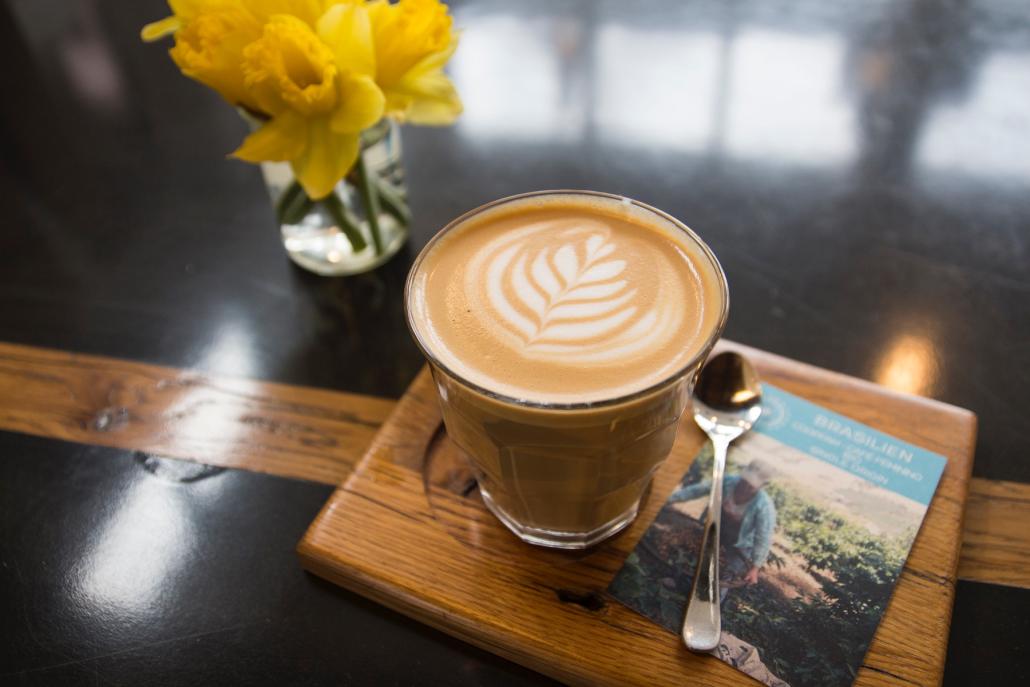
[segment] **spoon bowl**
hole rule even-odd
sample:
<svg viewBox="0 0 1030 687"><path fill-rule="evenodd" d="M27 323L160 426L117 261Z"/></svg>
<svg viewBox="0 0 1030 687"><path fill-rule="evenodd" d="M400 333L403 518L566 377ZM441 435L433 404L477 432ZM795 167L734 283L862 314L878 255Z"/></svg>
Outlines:
<svg viewBox="0 0 1030 687"><path fill-rule="evenodd" d="M695 422L707 433L715 431L735 438L750 430L762 413L761 388L757 375L747 359L737 353L725 352L714 357L707 362L699 376L692 398Z"/></svg>

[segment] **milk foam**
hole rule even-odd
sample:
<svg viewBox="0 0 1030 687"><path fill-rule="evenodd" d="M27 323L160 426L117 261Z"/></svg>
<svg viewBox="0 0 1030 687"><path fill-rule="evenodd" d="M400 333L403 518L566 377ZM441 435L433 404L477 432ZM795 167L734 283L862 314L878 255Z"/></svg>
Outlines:
<svg viewBox="0 0 1030 687"><path fill-rule="evenodd" d="M627 268L625 242L603 218L578 217L573 220L559 219L533 222L499 236L481 246L472 257L464 276L464 295L486 327L496 326L507 330L509 345L526 357L576 363L615 362L664 345L685 326L682 309L674 307L682 297L668 298L637 282Z"/></svg>
<svg viewBox="0 0 1030 687"><path fill-rule="evenodd" d="M581 203L556 204L479 218L451 231L429 251L414 277L409 306L424 343L447 367L476 383L504 395L550 402L593 401L648 387L677 371L695 354L720 317L722 302L714 269L678 228L662 229Z"/></svg>

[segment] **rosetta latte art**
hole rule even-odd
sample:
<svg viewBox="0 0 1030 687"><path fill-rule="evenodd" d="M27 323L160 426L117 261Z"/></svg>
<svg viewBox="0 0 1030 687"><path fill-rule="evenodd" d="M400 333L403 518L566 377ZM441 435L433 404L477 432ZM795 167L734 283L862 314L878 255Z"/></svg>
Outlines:
<svg viewBox="0 0 1030 687"><path fill-rule="evenodd" d="M476 316L487 319L486 325L499 325L508 335L508 339L527 356L539 358L570 358L585 362L617 361L665 344L684 327L682 309L672 306L676 299L661 298L662 265L631 266L619 241L604 222L579 218L573 223L562 221L542 221L508 232L485 244L473 258L466 273L466 293L476 308ZM651 273L646 280L639 277L650 268Z"/></svg>

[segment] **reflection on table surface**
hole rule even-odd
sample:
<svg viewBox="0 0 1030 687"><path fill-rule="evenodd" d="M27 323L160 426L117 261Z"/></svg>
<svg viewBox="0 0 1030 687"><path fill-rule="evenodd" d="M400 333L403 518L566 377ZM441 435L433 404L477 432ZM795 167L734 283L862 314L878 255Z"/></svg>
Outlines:
<svg viewBox="0 0 1030 687"><path fill-rule="evenodd" d="M224 158L244 134L244 124L216 96L181 78L161 50L149 50L136 37L139 24L165 12L159 1L127 8L93 0L78 3L10 2L3 13L10 64L4 109L8 222L22 229L5 252L3 338L395 397L422 363L404 328L399 299L403 277L414 253L438 228L464 210L499 196L545 187L591 188L622 193L665 209L689 223L715 248L730 278L733 304L727 336L776 352L972 408L985 424L978 474L1030 479L1030 466L1012 458L1023 439L995 439L1020 380L998 372L998 358L1025 365L1030 327L1025 311L1030 172L1030 34L1026 8L1017 2L744 3L476 2L454 4L463 42L451 66L467 110L454 128L405 130L415 221L408 251L376 274L340 282L303 275L284 261L256 169ZM888 373L885 358L902 341L916 341L931 373Z"/></svg>

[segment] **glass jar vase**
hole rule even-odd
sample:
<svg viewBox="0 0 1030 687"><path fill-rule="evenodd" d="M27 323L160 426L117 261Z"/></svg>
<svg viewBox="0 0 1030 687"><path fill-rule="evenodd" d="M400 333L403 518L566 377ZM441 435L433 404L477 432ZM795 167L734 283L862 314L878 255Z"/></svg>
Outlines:
<svg viewBox="0 0 1030 687"><path fill-rule="evenodd" d="M313 201L296 180L288 162L267 162L260 165L279 223L284 248L292 261L306 270L325 276L345 276L369 271L388 261L406 243L410 221L402 161L402 151L399 127L392 121L384 120L362 133L361 152L353 169L336 186L328 197Z"/></svg>

